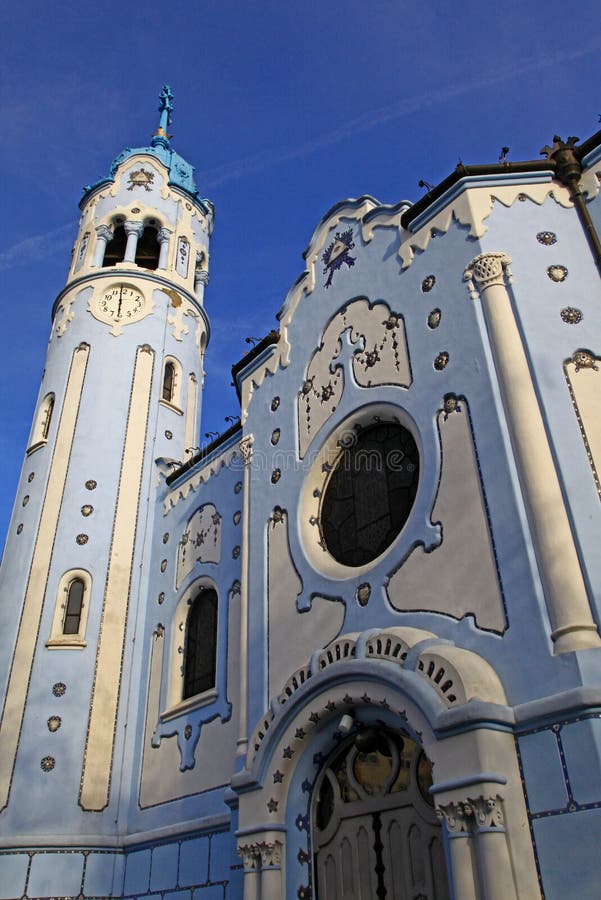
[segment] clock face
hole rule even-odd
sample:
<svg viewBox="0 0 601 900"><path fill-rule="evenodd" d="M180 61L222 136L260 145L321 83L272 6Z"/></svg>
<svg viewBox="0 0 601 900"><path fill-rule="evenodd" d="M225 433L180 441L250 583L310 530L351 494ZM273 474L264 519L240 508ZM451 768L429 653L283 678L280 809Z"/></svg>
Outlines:
<svg viewBox="0 0 601 900"><path fill-rule="evenodd" d="M148 311L144 295L135 287L121 283L112 286L90 300L90 310L94 317L105 323L113 325L113 334L119 334L122 326L137 321L144 317Z"/></svg>

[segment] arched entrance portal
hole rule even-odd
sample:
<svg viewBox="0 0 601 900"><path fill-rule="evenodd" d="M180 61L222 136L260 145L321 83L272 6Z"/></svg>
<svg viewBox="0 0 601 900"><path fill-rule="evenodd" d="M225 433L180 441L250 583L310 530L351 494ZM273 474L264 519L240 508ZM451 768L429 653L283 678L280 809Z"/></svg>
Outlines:
<svg viewBox="0 0 601 900"><path fill-rule="evenodd" d="M432 783L432 766L420 747L409 735L375 727L367 727L360 730L331 756L317 781L313 799L312 822L315 896L320 900L449 900L449 890L441 827L437 819L429 789Z"/></svg>

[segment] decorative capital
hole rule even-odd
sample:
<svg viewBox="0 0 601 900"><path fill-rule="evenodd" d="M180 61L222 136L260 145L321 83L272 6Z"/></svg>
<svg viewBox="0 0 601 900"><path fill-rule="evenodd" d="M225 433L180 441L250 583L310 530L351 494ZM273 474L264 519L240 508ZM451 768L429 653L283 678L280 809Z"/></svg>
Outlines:
<svg viewBox="0 0 601 900"><path fill-rule="evenodd" d="M127 236L134 234L139 238L142 234L144 229L144 225L142 221L126 220L124 224L124 229Z"/></svg>
<svg viewBox="0 0 601 900"><path fill-rule="evenodd" d="M504 829L504 815L502 807L502 802L500 797L485 797L481 796L474 799L468 797L468 803L470 804L477 828L488 828L492 827L500 829Z"/></svg>
<svg viewBox="0 0 601 900"><path fill-rule="evenodd" d="M157 240L159 243L168 242L172 232L171 230L163 226L158 230L157 235Z"/></svg>
<svg viewBox="0 0 601 900"><path fill-rule="evenodd" d="M464 801L456 801L440 805L435 812L439 820L444 820L449 833L457 835L462 834L467 835L481 828L495 828L500 831L504 831L504 816L501 797L497 795L496 797L490 796L486 797L468 798Z"/></svg>
<svg viewBox="0 0 601 900"><path fill-rule="evenodd" d="M261 855L259 843L238 845L237 851L239 856L243 859L243 869L247 871L253 870L257 871L260 869Z"/></svg>
<svg viewBox="0 0 601 900"><path fill-rule="evenodd" d="M200 285L207 286L209 282L209 276L208 272L204 269L197 269L195 273L195 284Z"/></svg>
<svg viewBox="0 0 601 900"><path fill-rule="evenodd" d="M452 802L447 804L441 805L437 808L436 813L437 817L440 821L444 820L448 831L453 834L469 833L472 814L471 806L467 803L461 802Z"/></svg>
<svg viewBox="0 0 601 900"><path fill-rule="evenodd" d="M257 845L260 853L262 867L276 868L281 866L282 850L281 842L275 841L273 842L261 842Z"/></svg>
<svg viewBox="0 0 601 900"><path fill-rule="evenodd" d="M481 254L474 258L468 266L464 273L464 281L468 281L468 287L473 298L476 299L481 292L494 285L504 285L506 280L511 281L511 274L509 268L511 260L504 252L492 252Z"/></svg>
<svg viewBox="0 0 601 900"><path fill-rule="evenodd" d="M252 447L254 440L253 435L247 435L240 443L240 451L243 459L243 463L245 467L249 466L252 460Z"/></svg>
<svg viewBox="0 0 601 900"><path fill-rule="evenodd" d="M107 225L101 225L96 227L95 231L99 240L103 240L107 243L113 239L113 231L111 227Z"/></svg>

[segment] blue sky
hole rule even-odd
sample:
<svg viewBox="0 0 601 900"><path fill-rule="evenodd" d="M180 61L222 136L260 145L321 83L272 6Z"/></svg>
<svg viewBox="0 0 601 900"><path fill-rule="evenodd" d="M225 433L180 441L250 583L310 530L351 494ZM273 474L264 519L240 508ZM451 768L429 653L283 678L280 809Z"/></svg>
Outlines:
<svg viewBox="0 0 601 900"><path fill-rule="evenodd" d="M173 146L195 166L198 189L216 205L216 226L211 249L211 282L204 299L214 332L208 352L201 435L227 427L223 416L239 411L228 370L249 349L244 337L260 337L271 328L288 289L302 269L302 252L322 215L337 201L369 193L387 204L421 197L418 181L440 182L461 159L464 163L496 162L502 145L510 146L509 159L533 159L555 133L586 138L599 128L601 23L597 1L581 0L567 9L564 2L416 3L391 0L312 2L217 0L69 3L60 0L7 0L0 28L3 214L0 227L0 281L4 322L0 331L0 396L4 416L1 430L0 543L4 540L43 368L52 303L65 281L82 187L107 173L111 159L125 146L143 146L156 126L157 95L164 81L174 89Z"/></svg>

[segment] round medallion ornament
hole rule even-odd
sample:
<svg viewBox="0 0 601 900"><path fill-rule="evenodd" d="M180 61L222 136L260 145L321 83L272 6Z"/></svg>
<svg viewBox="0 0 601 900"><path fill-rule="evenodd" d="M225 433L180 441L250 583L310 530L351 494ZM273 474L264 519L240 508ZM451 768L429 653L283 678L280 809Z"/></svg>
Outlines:
<svg viewBox="0 0 601 900"><path fill-rule="evenodd" d="M158 596L158 602L160 606L164 601L165 599L165 594L164 592L160 592Z"/></svg>
<svg viewBox="0 0 601 900"><path fill-rule="evenodd" d="M88 504L85 505L81 507L81 512L82 516L86 517L90 516L93 511L93 506Z"/></svg>
<svg viewBox="0 0 601 900"><path fill-rule="evenodd" d="M278 444L280 438L281 432L279 428L273 431L271 437L271 442L274 446Z"/></svg>
<svg viewBox="0 0 601 900"><path fill-rule="evenodd" d="M17 527L16 532L18 535L22 533L23 529L23 523L20 523Z"/></svg>
<svg viewBox="0 0 601 900"><path fill-rule="evenodd" d="M94 490L97 486L97 482L92 479L85 481L85 488L91 491Z"/></svg>
<svg viewBox="0 0 601 900"><path fill-rule="evenodd" d="M56 682L52 688L52 692L55 697L61 697L65 694L67 689L65 684L61 682Z"/></svg>
<svg viewBox="0 0 601 900"><path fill-rule="evenodd" d="M428 316L427 322L429 329L434 329L438 327L440 323L441 319L441 309L433 309Z"/></svg>
<svg viewBox="0 0 601 900"><path fill-rule="evenodd" d="M565 266L561 265L552 265L547 268L547 274L550 279L555 282L558 283L564 282L568 275L568 270Z"/></svg>
<svg viewBox="0 0 601 900"><path fill-rule="evenodd" d="M435 275L431 274L422 280L421 288L424 293L430 292L436 283Z"/></svg>
<svg viewBox="0 0 601 900"><path fill-rule="evenodd" d="M79 545L86 545L89 539L88 535L83 533L81 533L76 536L76 543Z"/></svg>
<svg viewBox="0 0 601 900"><path fill-rule="evenodd" d="M274 469L271 475L271 480L272 484L274 484L278 483L281 477L281 471L279 468L275 468L277 469Z"/></svg>
<svg viewBox="0 0 601 900"><path fill-rule="evenodd" d="M170 430L166 430L165 433L165 437L169 440L171 440L173 438L173 434Z"/></svg>
<svg viewBox="0 0 601 900"><path fill-rule="evenodd" d="M235 494L239 494L242 489L242 481L241 483L240 481L236 483L234 487L234 492Z"/></svg>
<svg viewBox="0 0 601 900"><path fill-rule="evenodd" d="M449 361L449 355L447 351L443 351L438 354L434 361L434 367L436 370L441 371L445 368Z"/></svg>
<svg viewBox="0 0 601 900"><path fill-rule="evenodd" d="M233 559L237 559L240 555L240 546L236 545L233 549L232 554Z"/></svg>
<svg viewBox="0 0 601 900"><path fill-rule="evenodd" d="M47 723L48 730L53 733L57 731L61 727L62 721L61 717L56 715L48 718Z"/></svg>
<svg viewBox="0 0 601 900"><path fill-rule="evenodd" d="M271 411L275 412L279 407L280 403L280 399L278 395L272 399L271 406Z"/></svg>
<svg viewBox="0 0 601 900"><path fill-rule="evenodd" d="M233 522L236 526L240 523L241 519L241 511L236 511L233 516Z"/></svg>
<svg viewBox="0 0 601 900"><path fill-rule="evenodd" d="M166 559L164 559L161 561L160 568L161 573L163 573L166 571L167 567L168 564Z"/></svg>
<svg viewBox="0 0 601 900"><path fill-rule="evenodd" d="M573 325L581 322L583 317L581 310L573 307L567 307L561 310L560 315L563 322Z"/></svg>
<svg viewBox="0 0 601 900"><path fill-rule="evenodd" d="M49 772L53 770L55 766L55 761L54 757L50 756L46 756L41 759L40 765L41 769L45 772Z"/></svg>
<svg viewBox="0 0 601 900"><path fill-rule="evenodd" d="M23 498L22 502L22 506L24 507L28 504L30 497L29 499L29 495L25 495Z"/></svg>
<svg viewBox="0 0 601 900"><path fill-rule="evenodd" d="M34 472L30 472L28 476L28 481L30 484L33 480L35 476L35 474Z"/></svg>
<svg viewBox="0 0 601 900"><path fill-rule="evenodd" d="M169 538L169 533L167 532L165 533L164 534L162 540L163 544L165 544L168 542Z"/></svg>
<svg viewBox="0 0 601 900"><path fill-rule="evenodd" d="M371 593L371 586L367 583L363 583L358 586L357 592L357 599L358 603L362 606L366 606L369 600Z"/></svg>
<svg viewBox="0 0 601 900"><path fill-rule="evenodd" d="M136 207L135 207L130 211L134 214L138 214L140 213L140 209Z"/></svg>
<svg viewBox="0 0 601 900"><path fill-rule="evenodd" d="M444 398L443 407L446 419L450 414L459 410L459 405L457 396L454 394L447 394Z"/></svg>
<svg viewBox="0 0 601 900"><path fill-rule="evenodd" d="M586 350L581 349L575 352L572 357L572 361L576 367L576 371L580 371L580 369L587 369L589 368L597 371L598 369L595 358Z"/></svg>
<svg viewBox="0 0 601 900"><path fill-rule="evenodd" d="M192 726L189 724L187 724L184 730L184 734L185 740L189 740L192 735Z"/></svg>
<svg viewBox="0 0 601 900"><path fill-rule="evenodd" d="M536 238L538 242L545 246L551 246L557 242L557 238L556 234L550 231L542 231L536 234Z"/></svg>

